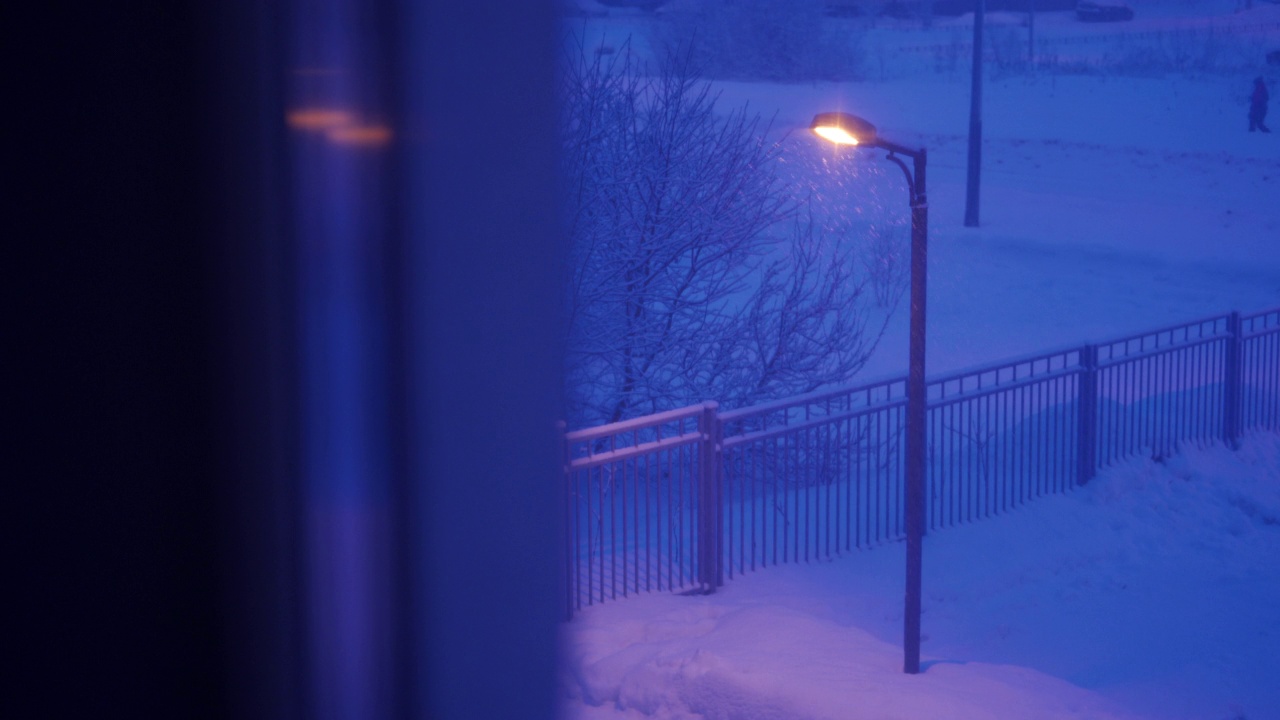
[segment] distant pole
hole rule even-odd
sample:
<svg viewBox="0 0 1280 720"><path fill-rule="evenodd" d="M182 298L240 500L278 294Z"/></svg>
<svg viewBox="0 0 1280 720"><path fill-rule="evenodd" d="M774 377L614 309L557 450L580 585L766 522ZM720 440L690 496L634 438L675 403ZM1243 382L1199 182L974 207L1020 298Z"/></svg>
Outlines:
<svg viewBox="0 0 1280 720"><path fill-rule="evenodd" d="M968 151L968 165L965 218L963 223L967 227L977 227L979 223L979 191L981 156L981 100L983 45L982 32L985 0L976 0L974 26L970 121Z"/></svg>
<svg viewBox="0 0 1280 720"><path fill-rule="evenodd" d="M1028 40L1028 63L1031 70L1034 71L1035 65L1035 56L1034 43L1035 35L1034 31L1035 15L1035 0L1028 0L1028 27L1029 31Z"/></svg>

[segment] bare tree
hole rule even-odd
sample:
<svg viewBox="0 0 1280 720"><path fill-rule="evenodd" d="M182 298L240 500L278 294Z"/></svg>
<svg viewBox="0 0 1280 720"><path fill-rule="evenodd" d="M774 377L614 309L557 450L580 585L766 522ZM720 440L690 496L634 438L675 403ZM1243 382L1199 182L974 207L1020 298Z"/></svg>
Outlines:
<svg viewBox="0 0 1280 720"><path fill-rule="evenodd" d="M877 293L895 302L901 290L870 291L883 283L859 264L865 257L815 224L774 169L782 145L768 140L769 126L743 107L722 115L715 111L716 96L691 68L690 52L668 54L652 77L641 74L628 53L587 53L580 44L570 52L564 73L563 157L572 251L568 297L567 402L574 425L608 422L710 399L737 405L845 382L866 362L892 309L879 308L878 324L869 325Z"/></svg>

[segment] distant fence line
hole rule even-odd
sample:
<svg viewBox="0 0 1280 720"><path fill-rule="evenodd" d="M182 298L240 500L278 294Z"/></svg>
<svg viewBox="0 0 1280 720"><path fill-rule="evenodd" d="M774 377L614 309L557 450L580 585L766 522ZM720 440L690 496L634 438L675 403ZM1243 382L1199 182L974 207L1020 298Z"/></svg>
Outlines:
<svg viewBox="0 0 1280 720"><path fill-rule="evenodd" d="M1200 26L1174 26L1152 30L1087 33L1083 32L1069 35L1050 34L1037 39L1037 46L1075 46L1132 44L1143 41L1202 36L1209 38L1238 35L1263 36L1280 28L1280 22L1250 23L1235 22ZM970 40L958 38L950 43L945 41L906 44L884 43L896 51L918 53L937 53L945 51L956 51L967 56L972 53L972 44ZM994 33L1005 30L1026 30L1025 26L992 24L987 30ZM964 27L963 33L968 34L971 30Z"/></svg>
<svg viewBox="0 0 1280 720"><path fill-rule="evenodd" d="M663 591L709 592L729 578L772 565L818 559L904 537L905 376L724 412L714 402L563 434L564 556L566 617L585 606L642 592ZM1184 443L1235 442L1245 430L1280 430L1280 312L1280 308L1247 315L1230 313L1099 343L1017 359L931 379L928 384L926 528L933 530L989 517L1046 494L1063 492L1088 481L1100 467L1134 455L1170 456Z"/></svg>

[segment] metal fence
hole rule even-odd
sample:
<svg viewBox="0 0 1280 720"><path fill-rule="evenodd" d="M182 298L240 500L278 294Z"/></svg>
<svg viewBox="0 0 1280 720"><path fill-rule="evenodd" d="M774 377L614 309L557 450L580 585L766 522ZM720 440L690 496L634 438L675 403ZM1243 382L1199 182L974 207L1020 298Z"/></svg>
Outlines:
<svg viewBox="0 0 1280 720"><path fill-rule="evenodd" d="M904 536L904 481L905 377L723 412L711 403L564 434L566 615L588 605L641 592L662 591L708 592L733 576L780 563L817 560ZM1033 356L930 379L927 394L927 528L934 529L975 521L1088 481L1100 467L1133 455L1169 456L1188 443L1234 442L1242 432L1258 429L1280 431L1280 308L1244 316L1235 312L1101 343Z"/></svg>
<svg viewBox="0 0 1280 720"><path fill-rule="evenodd" d="M708 586L715 582L712 570L719 545L713 522L719 502L714 480L716 404L710 403L566 434L563 448L566 483L565 532L566 583L571 609L638 592Z"/></svg>

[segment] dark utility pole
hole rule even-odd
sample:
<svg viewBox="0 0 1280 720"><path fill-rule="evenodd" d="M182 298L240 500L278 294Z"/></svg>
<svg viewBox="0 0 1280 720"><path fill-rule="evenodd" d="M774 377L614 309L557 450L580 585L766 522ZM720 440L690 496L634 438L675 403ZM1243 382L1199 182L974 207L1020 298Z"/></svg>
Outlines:
<svg viewBox="0 0 1280 720"><path fill-rule="evenodd" d="M981 107L982 73L984 6L986 0L976 0L974 24L970 122L968 144L968 166L964 226L976 228L979 224L979 191L981 156Z"/></svg>
<svg viewBox="0 0 1280 720"><path fill-rule="evenodd" d="M928 206L925 188L926 150L921 148L912 154L914 175L911 200L912 232L910 284L909 372L907 385L906 492L905 524L906 528L906 579L904 615L904 672L912 675L920 672L921 603L922 587L922 543L925 530L925 476L926 416L925 341Z"/></svg>
<svg viewBox="0 0 1280 720"><path fill-rule="evenodd" d="M904 673L911 674L920 673L922 569L922 547L925 530L925 501L927 394L925 375L925 352L928 209L926 190L927 149L908 147L879 138L873 125L864 119L841 112L817 114L811 126L815 134L838 145L855 145L881 148L889 152L887 159L903 169L908 186L911 216L909 352L907 380L905 491L906 571L904 614ZM908 167L901 157L911 158L912 166Z"/></svg>
<svg viewBox="0 0 1280 720"><path fill-rule="evenodd" d="M925 332L926 324L928 207L926 191L926 148L913 149L877 138L873 144L890 152L888 159L899 165L907 177L911 215L909 351L907 384L905 487L906 575L904 605L904 673L915 674L920 672L921 618L922 606L922 548L925 531L925 496L927 397L925 373ZM911 157L913 167L909 168L897 155Z"/></svg>
<svg viewBox="0 0 1280 720"><path fill-rule="evenodd" d="M904 673L915 674L920 672L921 618L922 608L922 549L926 523L925 504L927 396L925 373L925 342L927 285L928 205L926 191L926 148L913 149L877 138L873 144L890 152L888 159L899 165L907 177L911 215L909 350L907 383L905 489L906 572L904 606ZM897 155L911 157L913 167L909 168Z"/></svg>

